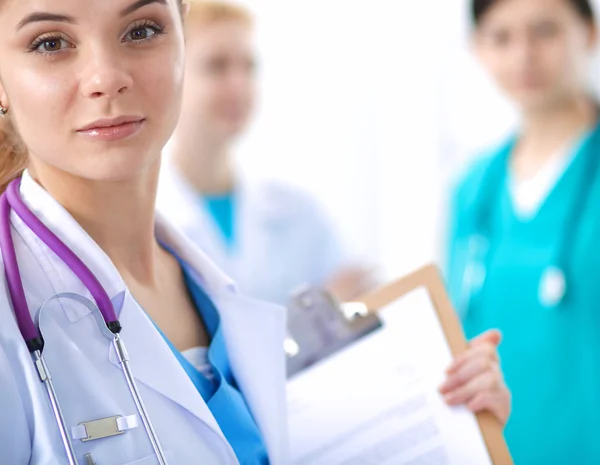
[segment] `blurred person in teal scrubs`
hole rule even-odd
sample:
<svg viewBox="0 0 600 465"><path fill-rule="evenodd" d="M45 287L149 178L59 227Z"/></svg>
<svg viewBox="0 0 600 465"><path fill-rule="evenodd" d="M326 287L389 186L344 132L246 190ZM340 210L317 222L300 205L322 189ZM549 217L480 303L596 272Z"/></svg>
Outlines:
<svg viewBox="0 0 600 465"><path fill-rule="evenodd" d="M600 464L600 279L600 128L598 124L598 106L586 81L597 33L591 4L587 1L563 0L472 0L475 49L481 62L520 111L521 123L518 131L471 167L458 185L453 198L449 241L448 284L454 303L461 315L468 338L494 327L504 334L500 352L507 383L513 394L513 411L505 435L517 465Z"/></svg>

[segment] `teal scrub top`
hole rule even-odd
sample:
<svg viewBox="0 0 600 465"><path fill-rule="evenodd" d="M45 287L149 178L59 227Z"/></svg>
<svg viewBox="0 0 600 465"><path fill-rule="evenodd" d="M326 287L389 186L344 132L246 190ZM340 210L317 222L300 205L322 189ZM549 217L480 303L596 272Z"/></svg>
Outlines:
<svg viewBox="0 0 600 465"><path fill-rule="evenodd" d="M230 192L224 195L206 196L202 196L202 201L219 230L225 242L229 248L233 247L235 240L235 227L236 205L234 192Z"/></svg>
<svg viewBox="0 0 600 465"><path fill-rule="evenodd" d="M508 445L517 465L590 464L600 463L600 175L595 158L600 156L600 128L596 129L576 147L574 157L534 217L524 220L516 215L509 192L508 159L514 143L509 142L485 159L478 162L462 181L455 192L452 208L448 268L448 287L455 306L463 318L465 331L469 339L491 328L499 328L504 336L499 350L506 381L513 394L513 411L505 431ZM488 210L487 251L479 262L487 264L482 285L466 306L464 278L467 265L478 259L472 253L473 238L481 234L481 212ZM539 298L541 275L561 254L559 243L567 241L562 251L567 284L565 297L558 306L543 306ZM573 222L572 212L577 198L584 198L577 221Z"/></svg>
<svg viewBox="0 0 600 465"><path fill-rule="evenodd" d="M208 359L213 369L214 379L209 380L194 367L173 345L165 336L161 333L175 356L206 403L226 438L233 449L241 465L268 465L269 461L266 448L262 436L241 392L238 388L228 360L224 337L221 328L218 311L210 298L201 287L199 278L193 269L174 254L181 264L188 290L204 322L211 339L208 354Z"/></svg>

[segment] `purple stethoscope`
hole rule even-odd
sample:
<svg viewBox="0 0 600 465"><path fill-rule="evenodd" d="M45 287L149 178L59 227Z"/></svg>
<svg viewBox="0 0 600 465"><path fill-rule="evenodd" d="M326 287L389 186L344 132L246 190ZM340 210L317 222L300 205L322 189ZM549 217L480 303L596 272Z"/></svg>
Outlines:
<svg viewBox="0 0 600 465"><path fill-rule="evenodd" d="M45 386L67 456L69 465L78 464L65 420L63 416L49 370L43 355L44 340L30 313L26 299L11 231L10 214L12 210L33 233L64 262L90 292L95 301L96 305L84 297L67 293L55 296L43 303L42 308L51 300L58 298L69 298L85 305L90 309L99 321L99 325L103 333L112 340L128 387L160 465L167 465L167 461L134 379L125 346L119 334L121 329L112 301L98 280L84 263L50 230L35 216L22 199L19 192L20 178L10 183L7 189L0 197L0 248L6 276L9 294L18 326L31 354L34 365L41 381Z"/></svg>

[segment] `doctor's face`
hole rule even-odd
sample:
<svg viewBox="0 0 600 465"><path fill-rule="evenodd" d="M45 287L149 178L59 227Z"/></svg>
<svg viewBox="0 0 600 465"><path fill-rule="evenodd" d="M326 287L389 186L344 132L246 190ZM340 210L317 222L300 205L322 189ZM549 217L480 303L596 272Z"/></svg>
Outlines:
<svg viewBox="0 0 600 465"><path fill-rule="evenodd" d="M186 67L183 105L180 126L185 132L199 133L210 141L219 143L228 142L245 128L252 113L255 97L255 58L252 41L252 28L241 20L232 19L218 21L204 26L190 24L187 30L186 57Z"/></svg>
<svg viewBox="0 0 600 465"><path fill-rule="evenodd" d="M576 10L568 0L503 0L497 2L483 17L475 35L477 51L484 65L503 90L524 110L542 110L559 102L563 99L586 92L586 79L589 57L593 47L595 38L595 29Z"/></svg>
<svg viewBox="0 0 600 465"><path fill-rule="evenodd" d="M56 170L92 180L123 180L137 175L156 162L178 119L183 73L184 50L179 0L0 0L0 103L9 109L9 114L29 153L30 164L35 171Z"/></svg>

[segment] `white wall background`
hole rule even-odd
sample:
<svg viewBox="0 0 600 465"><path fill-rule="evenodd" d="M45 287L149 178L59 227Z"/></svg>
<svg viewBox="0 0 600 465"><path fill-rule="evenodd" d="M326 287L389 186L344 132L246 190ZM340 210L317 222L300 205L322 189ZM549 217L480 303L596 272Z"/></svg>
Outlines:
<svg viewBox="0 0 600 465"><path fill-rule="evenodd" d="M397 276L439 256L439 238L443 236L446 186L452 174L473 154L503 137L516 123L515 114L477 65L468 48L467 0L240 0L252 9L258 20L257 46L261 62L261 104L254 124L239 148L239 160L243 168L254 174L278 178L301 186L316 195L329 210L355 254L380 265L387 277Z"/></svg>

